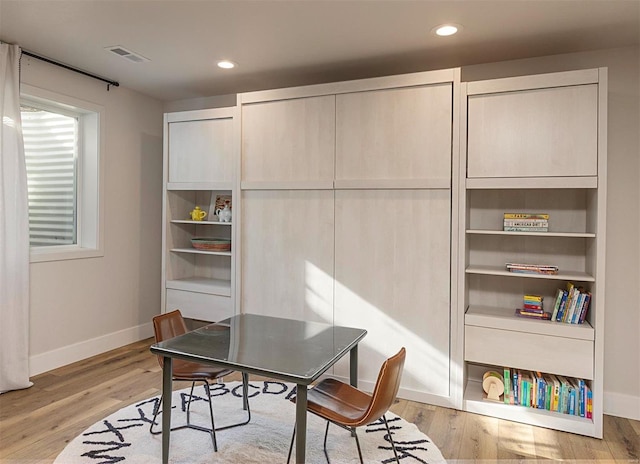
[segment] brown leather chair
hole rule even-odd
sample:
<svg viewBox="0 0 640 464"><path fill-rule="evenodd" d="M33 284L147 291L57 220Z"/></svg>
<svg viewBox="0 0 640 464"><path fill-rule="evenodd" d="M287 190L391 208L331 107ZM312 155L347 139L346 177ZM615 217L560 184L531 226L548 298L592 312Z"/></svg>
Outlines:
<svg viewBox="0 0 640 464"><path fill-rule="evenodd" d="M216 431L247 424L250 420L251 416L248 399L248 374L242 373L243 387L243 409L247 411L247 420L227 426L216 428L215 424L210 392L210 382L214 382L218 379L233 372L227 369L223 369L212 365L187 361L179 359L173 359L172 366L172 377L174 381L191 381L191 387L186 408L186 424L172 428L171 431L185 428L189 428L207 432L211 435L214 448L217 452ZM154 334L156 343L187 333L187 327L179 309L153 317ZM211 429L190 423L190 405L196 382L203 382L209 405L211 424ZM162 431L154 431L154 427L161 404L162 397L154 410L154 415L150 430L152 434L160 434ZM163 368L163 356L158 356L159 365Z"/></svg>
<svg viewBox="0 0 640 464"><path fill-rule="evenodd" d="M356 440L360 462L363 463L362 455L356 428L370 424L382 418L393 450L396 462L400 464L394 442L385 415L395 400L399 387L407 350L403 347L398 353L385 361L381 368L372 394L366 393L338 380L329 378L325 379L308 391L308 411L326 420L327 424L324 439L324 452L328 462L330 462L326 447L329 424L332 423L351 431ZM290 460L295 436L294 430L287 462Z"/></svg>

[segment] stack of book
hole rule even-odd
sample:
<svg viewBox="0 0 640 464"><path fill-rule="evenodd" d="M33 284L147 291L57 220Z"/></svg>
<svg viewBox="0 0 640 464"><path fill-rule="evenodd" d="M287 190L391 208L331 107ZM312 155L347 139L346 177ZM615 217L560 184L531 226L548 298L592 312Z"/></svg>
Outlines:
<svg viewBox="0 0 640 464"><path fill-rule="evenodd" d="M592 401L592 393L589 387L583 379L567 377L556 375L510 368L504 367L504 403L540 409L592 419L593 406Z"/></svg>
<svg viewBox="0 0 640 464"><path fill-rule="evenodd" d="M504 213L503 231L534 232L548 232L548 228L549 214L543 213Z"/></svg>
<svg viewBox="0 0 640 464"><path fill-rule="evenodd" d="M548 274L553 275L558 274L558 267L551 265L526 264L514 263L506 263L506 267L507 271L517 273L544 274Z"/></svg>
<svg viewBox="0 0 640 464"><path fill-rule="evenodd" d="M523 308L517 308L515 314L520 317L525 317L546 320L550 320L552 315L550 312L545 312L543 308L543 297L538 295L524 295L523 300Z"/></svg>
<svg viewBox="0 0 640 464"><path fill-rule="evenodd" d="M566 289L557 289L556 297L552 314L551 319L555 321L576 324L582 324L585 320L589 307L591 299L591 293L587 291L582 287L578 287L571 282L567 282Z"/></svg>

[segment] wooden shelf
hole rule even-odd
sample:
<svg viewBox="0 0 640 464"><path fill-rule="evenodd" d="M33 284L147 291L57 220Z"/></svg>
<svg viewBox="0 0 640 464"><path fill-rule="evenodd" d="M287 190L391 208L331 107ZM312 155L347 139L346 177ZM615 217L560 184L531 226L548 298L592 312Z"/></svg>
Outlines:
<svg viewBox="0 0 640 464"><path fill-rule="evenodd" d="M215 225L226 226L230 226L233 224L230 222L208 221L181 220L172 220L169 222L177 224L186 224L207 225Z"/></svg>
<svg viewBox="0 0 640 464"><path fill-rule="evenodd" d="M483 229L467 229L465 233L470 234L487 235L520 236L552 237L584 238L596 238L596 233L578 232L556 232L552 231L546 232L532 232L510 231Z"/></svg>
<svg viewBox="0 0 640 464"><path fill-rule="evenodd" d="M566 280L584 282L595 282L595 278L591 275L581 271L561 271L557 274L533 274L513 272L509 272L502 266L491 266L469 265L465 271L468 274L503 276L522 278L544 279L551 280Z"/></svg>
<svg viewBox="0 0 640 464"><path fill-rule="evenodd" d="M199 277L192 277L183 279L169 280L166 283L166 288L187 291L210 294L231 297L231 284L230 280L215 279Z"/></svg>
<svg viewBox="0 0 640 464"><path fill-rule="evenodd" d="M230 257L232 256L232 252L217 252L211 251L199 250L192 248L174 248L169 250L172 252L181 253L201 254L208 255L228 256Z"/></svg>
<svg viewBox="0 0 640 464"><path fill-rule="evenodd" d="M598 187L598 180L596 176L587 176L581 177L577 176L575 177L516 177L502 178L498 177L484 178L470 178L466 179L466 189L551 189L574 188L590 188L594 189Z"/></svg>
<svg viewBox="0 0 640 464"><path fill-rule="evenodd" d="M517 331L528 333L563 337L587 340L594 340L594 328L586 321L582 324L571 324L560 322L522 318L514 315L515 309L500 308L485 306L469 306L465 314L465 325Z"/></svg>
<svg viewBox="0 0 640 464"><path fill-rule="evenodd" d="M166 184L166 189L169 191L196 191L203 190L207 191L210 190L231 191L233 188L233 182L170 182Z"/></svg>

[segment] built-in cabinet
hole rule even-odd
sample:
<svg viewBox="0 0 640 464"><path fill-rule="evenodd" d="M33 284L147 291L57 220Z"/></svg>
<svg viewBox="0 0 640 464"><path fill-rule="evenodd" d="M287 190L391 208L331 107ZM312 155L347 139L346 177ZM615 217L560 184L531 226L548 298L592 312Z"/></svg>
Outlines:
<svg viewBox="0 0 640 464"><path fill-rule="evenodd" d="M604 305L604 268L606 181L606 69L581 71L464 83L462 87L462 152L467 163L461 164L460 245L460 300L464 319L464 410L480 413L597 437L602 437L602 377ZM504 367L584 379L593 393L593 419L483 400L482 375L488 370L502 371ZM546 310L552 312L558 288L565 288L569 281L592 293L592 301L584 324L515 318L514 309L521 307L524 294L543 295ZM548 232L503 232L503 213L549 213ZM508 262L557 265L558 273L553 275L510 273L505 266Z"/></svg>
<svg viewBox="0 0 640 464"><path fill-rule="evenodd" d="M459 77L457 69L436 72L252 93L239 95L242 126L241 179L242 211L241 310L366 328L369 334L359 347L359 375L363 385L373 385L383 360L405 345L408 353L402 389L403 396L453 406L451 365L452 251L451 241L452 225L453 101L457 96ZM333 374L348 377L348 365L339 362Z"/></svg>
<svg viewBox="0 0 640 464"><path fill-rule="evenodd" d="M372 387L382 361L404 345L408 350L400 393L402 397L591 436L602 437L605 210L606 200L606 69L599 69L461 83L458 69L240 94L237 107L166 114L165 118L163 246L163 309L179 308L190 318L215 321L241 311L365 328L369 332L359 347L359 376L362 387ZM487 370L522 369L585 379L593 394L593 417L589 419L483 400L482 377ZM569 281L592 293L591 307L583 325L517 318L514 313L525 294L543 295L548 305ZM505 232L502 225L504 212L545 213L550 215L548 232ZM506 262L558 265L559 273L552 275L509 273ZM190 246L193 237L220 237L232 240L231 251L201 251ZM211 206L218 194L233 198L233 221L218 223ZM194 221L188 214L197 205L209 213L203 221ZM333 375L348 377L347 361L335 365Z"/></svg>
<svg viewBox="0 0 640 464"><path fill-rule="evenodd" d="M166 114L164 121L163 241L162 274L162 306L165 311L180 309L185 317L207 321L216 321L232 315L234 311L235 263L235 222L220 222L215 213L215 203L218 196L230 197L232 208L236 182L235 178L237 155L236 108L217 109L171 113ZM195 249L192 242L193 238L221 238L231 241L231 249L222 251ZM207 215L201 220L194 220L190 213L198 205Z"/></svg>

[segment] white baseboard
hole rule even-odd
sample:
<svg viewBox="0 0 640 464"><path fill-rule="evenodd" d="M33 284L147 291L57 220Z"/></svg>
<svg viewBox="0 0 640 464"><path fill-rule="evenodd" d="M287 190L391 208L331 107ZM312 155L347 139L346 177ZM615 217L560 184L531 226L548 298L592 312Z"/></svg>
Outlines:
<svg viewBox="0 0 640 464"><path fill-rule="evenodd" d="M633 396L624 394L607 392L605 390L603 399L604 403L604 414L640 421L640 396Z"/></svg>
<svg viewBox="0 0 640 464"><path fill-rule="evenodd" d="M32 376L85 359L89 357L139 341L153 336L153 328L151 322L129 328L80 342L36 355L30 356L30 376Z"/></svg>

